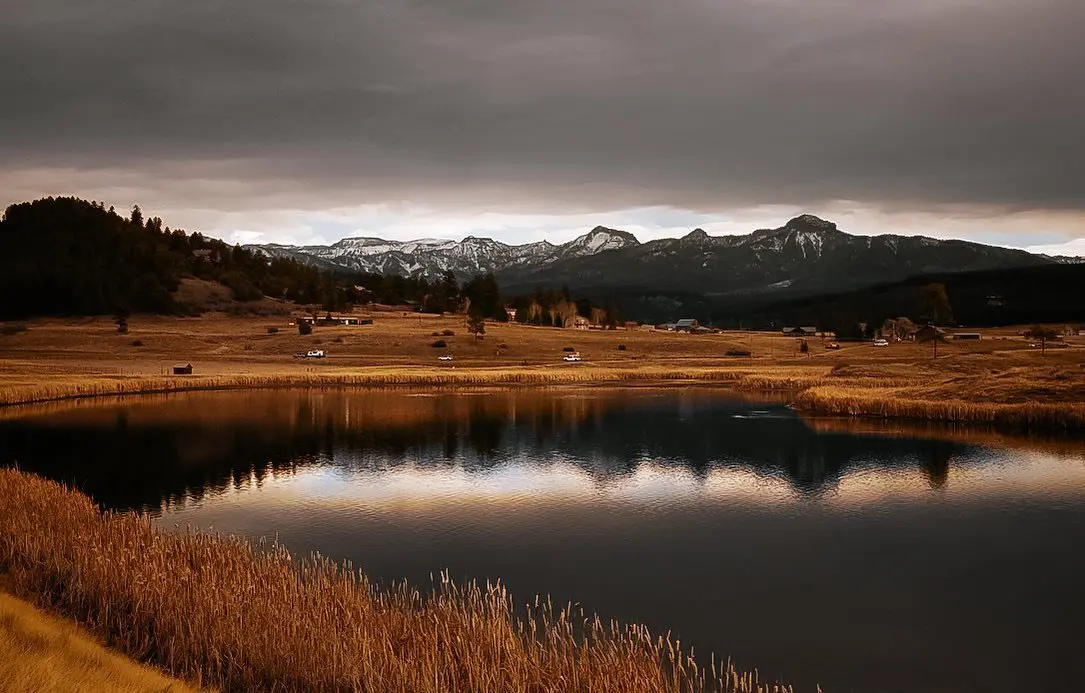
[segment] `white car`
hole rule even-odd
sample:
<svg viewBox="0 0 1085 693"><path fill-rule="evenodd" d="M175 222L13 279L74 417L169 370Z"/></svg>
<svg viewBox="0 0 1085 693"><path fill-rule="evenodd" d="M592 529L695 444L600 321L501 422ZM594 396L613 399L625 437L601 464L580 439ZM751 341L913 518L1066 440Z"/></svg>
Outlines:
<svg viewBox="0 0 1085 693"><path fill-rule="evenodd" d="M451 361L453 360L453 356L451 355L442 355L437 358L441 361Z"/></svg>
<svg viewBox="0 0 1085 693"><path fill-rule="evenodd" d="M311 350L306 353L306 358L325 358L325 352L322 350Z"/></svg>
<svg viewBox="0 0 1085 693"><path fill-rule="evenodd" d="M563 361L568 362L578 362L582 361L581 356L577 353L570 353L563 356Z"/></svg>
<svg viewBox="0 0 1085 693"><path fill-rule="evenodd" d="M873 342L873 346L878 347L889 347L889 342L884 339L875 339Z"/></svg>

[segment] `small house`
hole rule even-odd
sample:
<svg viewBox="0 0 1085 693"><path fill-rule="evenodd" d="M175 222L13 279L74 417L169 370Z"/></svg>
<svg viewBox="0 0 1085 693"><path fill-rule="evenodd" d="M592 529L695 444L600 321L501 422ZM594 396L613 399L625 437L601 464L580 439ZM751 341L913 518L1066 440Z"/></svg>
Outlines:
<svg viewBox="0 0 1085 693"><path fill-rule="evenodd" d="M591 326L589 319L578 315L573 320L573 325L574 329L579 330L589 330Z"/></svg>
<svg viewBox="0 0 1085 693"><path fill-rule="evenodd" d="M674 331L679 332L685 332L690 333L696 331L699 327L698 321L694 319L679 319L674 325Z"/></svg>
<svg viewBox="0 0 1085 693"><path fill-rule="evenodd" d="M636 330L639 328L639 324L635 321L625 321L624 325L626 330Z"/></svg>
<svg viewBox="0 0 1085 693"><path fill-rule="evenodd" d="M914 340L917 342L927 342L935 340L946 341L946 332L934 325L929 324L921 327L914 332Z"/></svg>
<svg viewBox="0 0 1085 693"><path fill-rule="evenodd" d="M174 375L191 375L193 372L193 367L191 363L183 365L174 365L172 369Z"/></svg>
<svg viewBox="0 0 1085 693"><path fill-rule="evenodd" d="M507 317L508 322L516 322L517 318L517 310L514 306L506 305L505 310Z"/></svg>
<svg viewBox="0 0 1085 693"><path fill-rule="evenodd" d="M817 328L813 326L796 326L794 327L785 327L781 330L784 335L796 337L812 337L817 336Z"/></svg>

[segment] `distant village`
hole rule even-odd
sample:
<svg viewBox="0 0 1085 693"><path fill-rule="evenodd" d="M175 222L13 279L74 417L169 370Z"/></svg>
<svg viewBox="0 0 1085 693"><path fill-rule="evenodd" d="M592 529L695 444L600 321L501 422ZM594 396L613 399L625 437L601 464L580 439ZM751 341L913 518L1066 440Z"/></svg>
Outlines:
<svg viewBox="0 0 1085 693"><path fill-rule="evenodd" d="M880 327L870 330L865 322L859 324L861 334L870 335L865 341L891 342L974 341L983 339L983 332L970 329L959 329L953 330L931 324L917 324L904 317L885 321ZM621 325L607 321L604 311L597 311L596 319L578 315L565 318L563 328L581 331L620 329L695 334L721 334L727 330L701 325L696 318L684 318L671 322L655 324L626 321ZM325 325L353 326L373 324L373 318L354 315L337 315L327 312L322 316L315 313L296 317L296 323L312 326ZM782 335L802 339L818 338L836 340L839 336L833 331L820 330L815 326L783 326L778 329ZM1060 330L1048 330L1043 334L1032 335L1029 331L1022 331L1020 336L1057 340L1064 336L1085 336L1085 325L1066 325ZM517 322L517 309L511 306L505 306L508 323ZM858 341L854 339L841 341Z"/></svg>

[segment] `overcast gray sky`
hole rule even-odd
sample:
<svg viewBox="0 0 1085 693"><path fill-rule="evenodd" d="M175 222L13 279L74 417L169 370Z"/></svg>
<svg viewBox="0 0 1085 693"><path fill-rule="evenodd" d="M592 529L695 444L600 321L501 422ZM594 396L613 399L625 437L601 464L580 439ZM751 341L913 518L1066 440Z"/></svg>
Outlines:
<svg viewBox="0 0 1085 693"><path fill-rule="evenodd" d="M325 241L360 234L394 237L488 235L510 242L566 238L598 223L627 228L643 238L682 234L697 225L720 234L778 225L800 210L835 219L847 232L949 235L1000 244L1085 252L1085 2L1078 0L438 0L0 0L0 205L49 194L76 194L124 207L136 202L171 224L236 240Z"/></svg>

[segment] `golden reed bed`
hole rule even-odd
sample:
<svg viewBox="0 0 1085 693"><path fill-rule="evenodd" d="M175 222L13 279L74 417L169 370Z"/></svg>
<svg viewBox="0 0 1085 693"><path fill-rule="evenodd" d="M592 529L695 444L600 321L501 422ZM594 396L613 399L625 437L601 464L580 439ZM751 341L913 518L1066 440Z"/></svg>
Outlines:
<svg viewBox="0 0 1085 693"><path fill-rule="evenodd" d="M144 516L101 513L87 496L18 470L0 470L0 567L16 591L57 612L77 619L122 651L194 683L229 690L504 693L508 691L648 693L709 691L786 693L789 686L759 683L755 674L741 674L729 663L699 662L666 637L653 636L641 627L608 623L538 601L520 617L501 585L457 586L445 579L427 596L404 585L382 592L356 571L318 556L297 561L279 546L256 546L240 539L193 533L174 534L155 529Z"/></svg>
<svg viewBox="0 0 1085 693"><path fill-rule="evenodd" d="M819 385L800 391L793 402L794 406L802 410L828 415L963 423L987 425L1003 429L1053 433L1085 431L1085 402L995 402L973 401L953 398L941 399L909 397L908 393L889 389L870 389L833 385Z"/></svg>
<svg viewBox="0 0 1085 693"><path fill-rule="evenodd" d="M655 367L618 368L612 367L560 366L556 367L446 368L421 367L403 368L328 369L323 372L252 373L182 376L124 375L50 376L19 384L5 384L0 390L0 405L15 405L86 397L210 390L268 388L385 387L392 386L419 387L467 386L592 384L599 383L692 381L729 384L746 389L772 389L795 390L821 382L822 372L791 372L785 368Z"/></svg>

